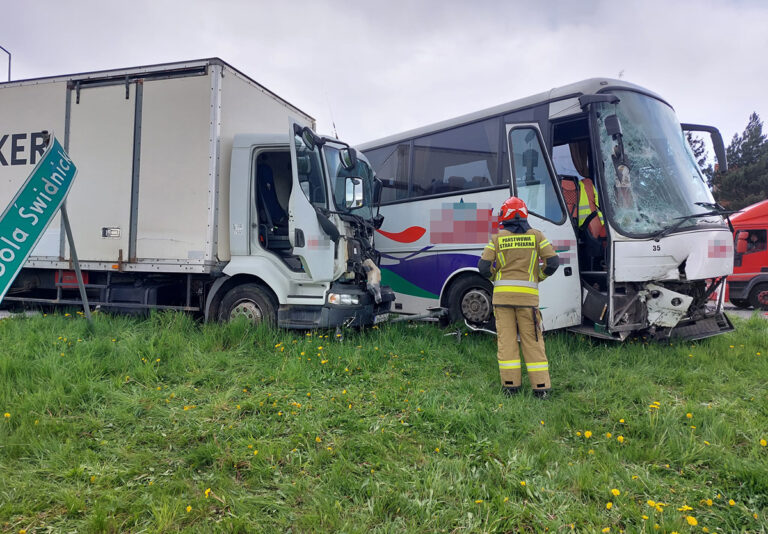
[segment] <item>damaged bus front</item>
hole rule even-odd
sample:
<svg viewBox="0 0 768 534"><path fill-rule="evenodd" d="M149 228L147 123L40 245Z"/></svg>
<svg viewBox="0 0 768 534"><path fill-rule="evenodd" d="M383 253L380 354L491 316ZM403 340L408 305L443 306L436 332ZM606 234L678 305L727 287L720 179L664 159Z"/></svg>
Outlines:
<svg viewBox="0 0 768 534"><path fill-rule="evenodd" d="M588 112L590 136L600 193L599 205L606 227L604 269L582 270L583 290L583 314L596 328L614 337L624 338L628 333L640 331L654 337L702 338L733 329L722 310L722 297L713 305L709 297L721 286L733 268L733 245L726 212L715 202L693 155L673 109L656 95L626 88L606 88L596 94L581 96L579 105ZM722 139L715 128L690 126L689 130L709 130L722 171L726 166Z"/></svg>

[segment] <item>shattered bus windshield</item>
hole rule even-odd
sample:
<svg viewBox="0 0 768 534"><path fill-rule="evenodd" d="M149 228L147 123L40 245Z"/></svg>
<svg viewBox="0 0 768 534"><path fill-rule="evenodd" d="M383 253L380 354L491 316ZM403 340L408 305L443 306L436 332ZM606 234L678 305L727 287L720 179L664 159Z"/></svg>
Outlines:
<svg viewBox="0 0 768 534"><path fill-rule="evenodd" d="M654 98L631 91L614 91L621 101L617 104L600 103L597 107L597 124L607 200L605 208L614 227L623 234L639 237L651 235L678 224L681 229L697 225L720 226L725 224L721 216L691 218L680 225L680 218L703 213L710 210L695 203L714 203L713 197L695 160L674 111L666 104ZM615 114L619 119L621 134L612 136L608 130L615 126L610 117Z"/></svg>

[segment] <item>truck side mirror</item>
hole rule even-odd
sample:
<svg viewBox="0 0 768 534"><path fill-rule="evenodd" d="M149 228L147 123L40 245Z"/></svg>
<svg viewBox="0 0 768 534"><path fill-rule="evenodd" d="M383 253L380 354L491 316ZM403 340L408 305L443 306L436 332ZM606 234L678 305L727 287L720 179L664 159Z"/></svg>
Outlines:
<svg viewBox="0 0 768 534"><path fill-rule="evenodd" d="M377 207L380 203L384 185L383 181L377 177L374 177L373 190L373 202Z"/></svg>
<svg viewBox="0 0 768 534"><path fill-rule="evenodd" d="M358 208L364 205L364 193L363 180L358 177L347 177L345 181L345 206L350 209Z"/></svg>
<svg viewBox="0 0 768 534"><path fill-rule="evenodd" d="M339 150L339 157L342 165L344 169L348 171L353 170L356 166L357 162L357 158L356 149L349 147Z"/></svg>

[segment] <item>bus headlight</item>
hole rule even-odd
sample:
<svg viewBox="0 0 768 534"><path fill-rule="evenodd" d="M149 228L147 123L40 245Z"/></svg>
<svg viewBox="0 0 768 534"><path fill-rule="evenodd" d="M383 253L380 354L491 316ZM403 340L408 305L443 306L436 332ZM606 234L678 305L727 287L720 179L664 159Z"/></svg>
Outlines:
<svg viewBox="0 0 768 534"><path fill-rule="evenodd" d="M359 298L357 295L334 293L328 293L328 303L336 305L355 305L359 304Z"/></svg>

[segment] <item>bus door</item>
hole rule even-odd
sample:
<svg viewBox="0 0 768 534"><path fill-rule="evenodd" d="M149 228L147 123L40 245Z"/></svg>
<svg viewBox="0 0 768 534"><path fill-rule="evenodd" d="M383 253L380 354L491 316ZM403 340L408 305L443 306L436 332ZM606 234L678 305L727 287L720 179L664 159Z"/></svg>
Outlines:
<svg viewBox="0 0 768 534"><path fill-rule="evenodd" d="M547 151L538 125L534 123L506 124L506 134L511 171L511 194L522 199L528 207L530 225L541 231L552 244L560 258L560 267L555 274L543 281L540 287L540 308L546 330L576 326L581 324L581 290L578 266L577 239L574 228L566 214L562 197L555 180L556 174Z"/></svg>
<svg viewBox="0 0 768 534"><path fill-rule="evenodd" d="M320 155L320 147L313 142L313 133L292 123L289 135L292 166L292 185L289 201L289 239L294 255L301 259L305 272L309 274L314 282L331 282L334 277L335 244L321 226L320 217L327 217L318 210L328 209L328 196L326 175Z"/></svg>

